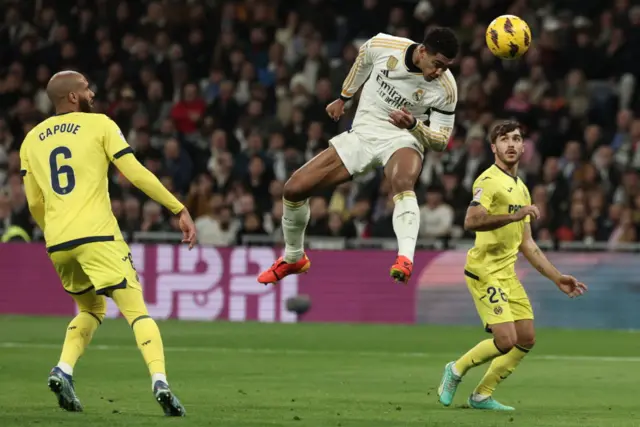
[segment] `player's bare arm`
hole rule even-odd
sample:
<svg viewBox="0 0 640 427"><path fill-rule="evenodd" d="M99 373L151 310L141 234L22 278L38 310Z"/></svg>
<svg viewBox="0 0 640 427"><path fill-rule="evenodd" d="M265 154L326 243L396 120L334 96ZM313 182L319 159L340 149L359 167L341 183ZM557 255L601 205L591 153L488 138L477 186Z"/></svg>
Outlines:
<svg viewBox="0 0 640 427"><path fill-rule="evenodd" d="M529 223L525 223L525 227L523 235L523 239L519 249L527 259L531 265L537 269L540 273L557 285L559 289L571 298L577 297L583 294L587 291L587 287L584 283L580 282L574 277L570 275L564 275L550 262L536 243L532 236L531 228Z"/></svg>
<svg viewBox="0 0 640 427"><path fill-rule="evenodd" d="M412 114L403 107L402 109L393 111L389 114L389 122L399 128L408 130L423 146L434 151L444 151L451 135L452 129L449 127L442 127L438 130L432 129L421 121L416 119Z"/></svg>
<svg viewBox="0 0 640 427"><path fill-rule="evenodd" d="M465 217L464 226L465 230L470 231L491 231L502 227L511 223L523 220L526 216L530 216L536 220L540 215L538 208L534 205L526 206L523 207L513 214L490 215L485 207L479 204L475 205L472 204L468 209Z"/></svg>

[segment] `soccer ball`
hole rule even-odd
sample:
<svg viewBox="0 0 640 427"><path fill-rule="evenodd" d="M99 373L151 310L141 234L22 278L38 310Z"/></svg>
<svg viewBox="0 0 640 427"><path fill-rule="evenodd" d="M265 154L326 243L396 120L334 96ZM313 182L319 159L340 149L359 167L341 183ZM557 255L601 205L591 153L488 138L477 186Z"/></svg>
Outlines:
<svg viewBox="0 0 640 427"><path fill-rule="evenodd" d="M509 60L518 58L525 54L529 48L531 43L531 32L529 27L525 21L518 17L513 15L502 15L493 20L486 29L486 41L487 45L493 54L500 58Z"/></svg>

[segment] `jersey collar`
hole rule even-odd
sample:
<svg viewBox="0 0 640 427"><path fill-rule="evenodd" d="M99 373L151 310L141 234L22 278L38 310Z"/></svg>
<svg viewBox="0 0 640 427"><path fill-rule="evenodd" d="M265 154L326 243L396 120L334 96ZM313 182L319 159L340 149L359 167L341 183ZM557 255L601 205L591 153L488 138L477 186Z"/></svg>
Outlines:
<svg viewBox="0 0 640 427"><path fill-rule="evenodd" d="M494 163L493 166L494 166L502 172L511 178L517 183L518 182L518 178L517 176L513 176L508 172L501 168L501 167Z"/></svg>
<svg viewBox="0 0 640 427"><path fill-rule="evenodd" d="M415 65L412 60L413 54L415 50L418 46L418 43L413 43L406 49L405 54L404 60L405 66L409 72L414 73L418 73L422 74L422 70Z"/></svg>

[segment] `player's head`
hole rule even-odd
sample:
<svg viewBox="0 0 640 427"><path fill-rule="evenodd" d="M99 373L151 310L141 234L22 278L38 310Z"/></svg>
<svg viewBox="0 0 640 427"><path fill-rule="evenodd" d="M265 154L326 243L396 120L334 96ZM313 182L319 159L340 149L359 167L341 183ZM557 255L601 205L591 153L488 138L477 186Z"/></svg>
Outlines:
<svg viewBox="0 0 640 427"><path fill-rule="evenodd" d="M495 156L497 161L508 167L512 167L518 163L524 151L524 143L520 124L515 121L504 121L494 126L490 134L491 148Z"/></svg>
<svg viewBox="0 0 640 427"><path fill-rule="evenodd" d="M62 71L53 75L49 81L47 87L47 94L54 106L57 113L66 112L91 112L93 105L93 99L95 95L89 87L87 79L80 73L73 71Z"/></svg>
<svg viewBox="0 0 640 427"><path fill-rule="evenodd" d="M458 40L454 32L448 28L434 28L428 31L422 44L417 48L418 54L418 60L416 65L421 69L425 80L431 81L438 77L447 70L458 54L459 46Z"/></svg>

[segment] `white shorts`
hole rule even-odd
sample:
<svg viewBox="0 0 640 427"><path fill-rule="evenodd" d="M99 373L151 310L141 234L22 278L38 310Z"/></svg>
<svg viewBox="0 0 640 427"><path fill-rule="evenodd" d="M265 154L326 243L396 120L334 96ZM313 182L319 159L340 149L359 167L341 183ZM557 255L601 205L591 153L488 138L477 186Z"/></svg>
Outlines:
<svg viewBox="0 0 640 427"><path fill-rule="evenodd" d="M343 163L351 175L359 174L376 167L385 166L393 154L398 150L402 148L411 148L415 150L423 157L423 149L420 143L408 133L406 137L402 137L391 139L380 139L369 137L365 139L357 135L355 131L351 130L342 133L332 138L329 142L336 150Z"/></svg>

